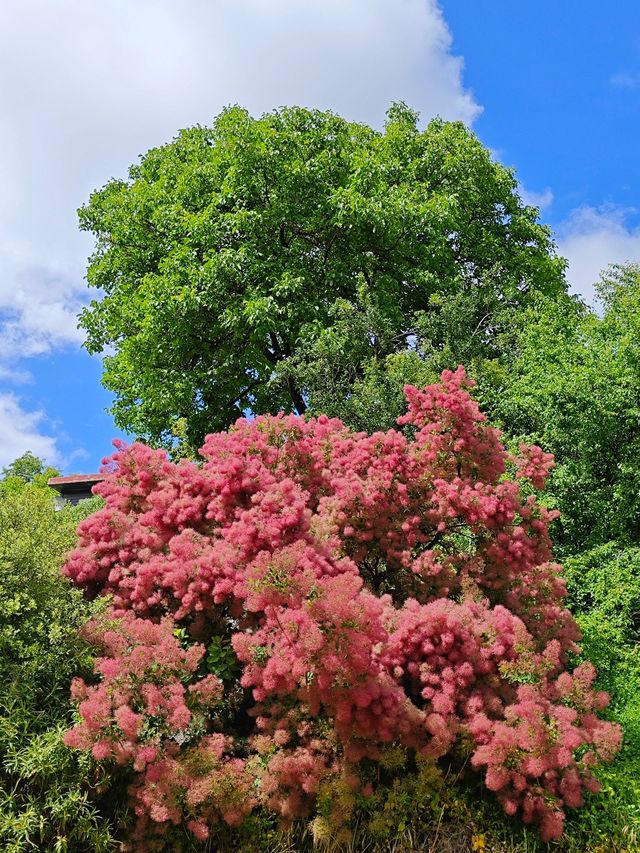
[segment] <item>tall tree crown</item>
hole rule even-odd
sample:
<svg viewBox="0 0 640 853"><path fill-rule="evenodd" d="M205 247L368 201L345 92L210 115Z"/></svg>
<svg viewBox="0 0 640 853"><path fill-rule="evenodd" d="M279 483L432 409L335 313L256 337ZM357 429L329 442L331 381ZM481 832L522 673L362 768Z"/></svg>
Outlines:
<svg viewBox="0 0 640 853"><path fill-rule="evenodd" d="M364 329L349 337L337 364L331 366L337 403L348 398L368 363L406 350L443 354L450 363L496 354L511 311L528 301L532 292L563 293L563 262L555 256L548 229L537 222L538 211L521 203L513 173L499 164L464 125L435 120L419 131L416 114L402 103L391 107L383 133L329 113L289 107L255 119L238 106L224 110L210 126L186 129L165 146L149 151L123 180L110 180L80 211L81 227L96 235L95 249L88 266L88 283L103 292L80 316L90 353L111 351L105 359L104 384L116 394L114 411L118 425L157 443L170 438L172 425L184 418L190 442L197 445L208 430L225 428L244 412L317 409L328 379L308 369L318 361L317 345L350 314L365 318Z"/></svg>

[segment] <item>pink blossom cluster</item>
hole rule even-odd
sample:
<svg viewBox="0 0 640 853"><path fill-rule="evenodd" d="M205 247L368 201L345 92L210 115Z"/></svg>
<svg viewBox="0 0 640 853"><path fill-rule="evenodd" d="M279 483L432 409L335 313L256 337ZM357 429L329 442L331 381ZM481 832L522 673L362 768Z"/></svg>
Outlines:
<svg viewBox="0 0 640 853"><path fill-rule="evenodd" d="M611 760L620 746L621 734L620 729L599 719L595 713L607 706L607 695L592 690L596 670L586 662L570 674L564 671L554 683L519 686L516 701L508 706L501 721L492 720L484 714L478 714L469 722L469 730L479 745L472 757L472 765L486 768L486 786L497 793L507 814L514 814L520 810L525 822L539 822L542 840L548 841L561 836L564 820L564 806L577 807L583 805L583 790L598 792L601 786L593 774L593 768L598 762Z"/></svg>
<svg viewBox="0 0 640 853"><path fill-rule="evenodd" d="M385 744L396 744L439 760L462 738L475 744L473 760L508 811L538 823L547 839L561 834L564 808L580 805L583 789L595 790L591 766L614 755L620 730L595 716L607 699L593 690L592 670L566 671L567 653L576 650L579 632L567 608L560 567L553 563L548 527L555 514L543 508L532 491L542 486L553 460L538 448L521 447L521 458L512 459L468 392L471 384L461 367L422 391L407 386L408 411L397 430L370 435L352 432L336 419L280 415L239 421L227 432L208 436L201 452L205 463L170 463L164 453L141 445L121 446L105 464L109 477L95 489L105 500L104 508L79 525L80 544L63 571L91 593L110 593L117 627L94 626L95 641L104 649L95 686L75 685L82 722L68 734L69 745L92 750L97 759L130 764L138 775L129 792L141 826L183 821L199 839L220 819L234 825L255 805L274 810L286 819L311 815L320 786L339 776L357 787L359 760L377 761ZM203 678L202 646L182 647L171 631L179 623L191 643L225 635L241 667L238 682L224 684L213 675ZM519 480L531 483L523 495Z"/></svg>
<svg viewBox="0 0 640 853"><path fill-rule="evenodd" d="M296 818L309 816L312 812L316 795L324 782L336 778L340 773L344 762L338 756L335 736L327 730L322 718L312 716L304 704L289 697L283 702L271 700L267 703L258 703L250 712L255 721L255 733L250 740L252 752L261 759L253 765L264 805L279 814L286 822Z"/></svg>
<svg viewBox="0 0 640 853"><path fill-rule="evenodd" d="M431 736L423 751L436 757L446 754L455 741L461 726L482 712L500 718L513 691L502 676L500 666L521 658L524 644L530 644L530 638L522 622L500 604L491 609L486 602L469 601L458 603L449 599L438 599L422 605L410 598L397 614L394 628L385 645L382 663L397 681L404 684L415 702L423 708L425 715L424 724Z"/></svg>
<svg viewBox="0 0 640 853"><path fill-rule="evenodd" d="M185 650L174 635L174 621L167 617L156 623L127 614L116 620L107 616L89 622L82 631L101 653L95 662L96 673L101 677L97 685L89 686L81 679L74 679L71 686L72 695L79 703L80 722L65 734L66 745L78 748L90 748L95 758L101 760L109 759L120 765L130 764L139 773L163 756L168 743L178 737L188 739L194 716L205 713L221 699L223 691L221 680L211 674L198 679L197 670L204 648L196 643Z"/></svg>
<svg viewBox="0 0 640 853"><path fill-rule="evenodd" d="M203 734L210 711L219 704L223 694L222 681L212 673L198 678L198 669L204 650L198 643L184 649L174 634L175 622L167 617L156 623L128 613L119 618L105 617L89 622L82 631L102 653L94 663L100 682L89 687L81 678L72 681L72 695L79 703L80 722L65 734L65 743L72 748L91 749L94 758L133 769L138 774L129 791L133 809L138 818L134 834L138 850L154 850L152 825L168 822L178 825L184 822L197 839L208 837L210 825L221 819L231 825L238 825L254 805L244 760L233 756L233 740L220 734Z"/></svg>
<svg viewBox="0 0 640 853"><path fill-rule="evenodd" d="M538 489L543 489L548 476L554 464L554 459L553 454L545 453L538 445L527 445L523 443L519 445L520 456L516 461L517 468L515 476L519 479L526 479L530 480L533 486Z"/></svg>
<svg viewBox="0 0 640 853"><path fill-rule="evenodd" d="M129 788L130 799L137 819L132 838L139 853L167 849L162 827L167 824L184 825L197 840L204 841L209 837L211 827L222 821L231 826L238 826L256 805L251 775L247 773L245 760L228 754L233 748L232 741L219 733L203 735L195 745L180 748L176 743L170 744L162 758L151 763L139 774Z"/></svg>

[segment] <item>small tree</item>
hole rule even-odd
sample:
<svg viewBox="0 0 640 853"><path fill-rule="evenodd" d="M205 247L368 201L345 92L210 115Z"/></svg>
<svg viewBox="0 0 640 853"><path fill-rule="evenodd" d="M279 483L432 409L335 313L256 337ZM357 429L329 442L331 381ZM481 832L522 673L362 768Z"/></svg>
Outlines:
<svg viewBox="0 0 640 853"><path fill-rule="evenodd" d="M597 717L608 697L593 690L594 670L588 663L568 672L567 654L576 650L577 626L563 604L565 590L559 566L552 563L547 526L553 516L535 498L553 461L537 447L522 446L519 457L510 457L468 393L463 368L423 391L407 386L408 413L400 420L407 432L353 433L337 420L282 415L240 421L228 432L208 436L202 451L204 465L168 462L164 453L141 445L121 446L110 464L111 475L98 487L107 505L80 525L80 544L63 570L79 584L112 595L113 613L86 630L100 651L96 683L74 682L80 718L67 737L68 745L89 751L105 766L135 774L130 794L137 819L136 838L150 850L177 843L166 827L185 825L197 839L222 823L238 825L258 806L286 819L309 818L335 826L389 783L388 750L401 749L403 774L428 763L469 757L508 812L538 823L545 840L561 835L565 808L582 805L583 791L599 789L592 768L619 748L620 730Z"/></svg>
<svg viewBox="0 0 640 853"><path fill-rule="evenodd" d="M560 311L557 304L542 300L520 315L516 358L508 360L507 368L487 394L493 396L491 408L510 435L537 442L555 456L556 464L549 487L562 514L557 533L557 543L569 555L613 541L636 544L640 541L640 473L637 463L640 447L640 264L608 268L598 288L603 310L601 316L577 302L567 302Z"/></svg>
<svg viewBox="0 0 640 853"><path fill-rule="evenodd" d="M27 451L7 466L2 469L2 490L19 489L23 483L31 483L37 486L46 487L49 478L56 476L60 473L56 468L46 465L43 460L34 455L31 451Z"/></svg>

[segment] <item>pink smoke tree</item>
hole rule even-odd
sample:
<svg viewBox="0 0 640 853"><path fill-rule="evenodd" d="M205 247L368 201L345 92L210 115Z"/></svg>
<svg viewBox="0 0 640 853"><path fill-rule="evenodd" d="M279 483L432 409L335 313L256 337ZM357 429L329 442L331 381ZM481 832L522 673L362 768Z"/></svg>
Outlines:
<svg viewBox="0 0 640 853"><path fill-rule="evenodd" d="M122 443L105 463L106 480L96 487L106 506L79 526L79 546L70 556L63 572L92 594L110 594L110 611L84 629L98 650L94 682L74 681L79 717L65 739L70 747L91 751L96 761L128 770L138 849L162 849L162 829L170 824L186 827L196 839L206 839L218 823L239 826L254 809L270 809L286 821L313 817L319 793L338 781L365 798L374 793L382 754L389 745L401 746L418 760L438 762L468 758L509 814L538 825L545 841L562 835L565 809L582 805L585 791L597 792L596 766L611 759L622 741L619 727L598 717L608 697L594 688L595 670L586 663L569 672L568 657L576 651L580 632L564 604L565 589L560 566L553 562L548 527L557 514L545 508L537 495L554 460L539 448L521 445L518 457L509 453L470 395L472 384L461 367L424 390L406 386L407 411L396 430L371 435L353 432L336 419L278 415L239 420L228 432L209 435L201 451L204 463L171 462L163 451Z"/></svg>

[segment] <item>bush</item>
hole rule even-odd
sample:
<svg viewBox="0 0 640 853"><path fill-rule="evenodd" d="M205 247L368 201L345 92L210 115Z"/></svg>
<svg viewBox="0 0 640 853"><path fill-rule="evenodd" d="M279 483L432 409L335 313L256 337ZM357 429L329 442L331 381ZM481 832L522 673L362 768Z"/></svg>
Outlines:
<svg viewBox="0 0 640 853"><path fill-rule="evenodd" d="M607 716L623 725L625 735L621 750L614 764L599 772L604 794L576 822L576 831L593 844L597 838L609 844L619 840L619 850L640 848L640 704L640 548L626 543L610 542L566 560L566 571L571 605L583 633L583 654L596 664L599 672L598 683L609 692L612 701Z"/></svg>
<svg viewBox="0 0 640 853"><path fill-rule="evenodd" d="M69 725L72 709L69 693L69 679L76 674L90 672L93 660L88 645L78 637L78 629L95 610L58 572L66 552L76 543L75 528L81 517L101 504L99 499L86 502L86 506L55 511L53 493L40 485L29 485L13 476L7 488L0 489L0 844L5 851L104 851L112 849L110 828L92 803L92 792L100 782L101 775L84 756L72 755L63 745L63 735Z"/></svg>
<svg viewBox="0 0 640 853"><path fill-rule="evenodd" d="M111 461L111 476L98 487L107 505L80 525L80 543L63 570L80 585L112 594L112 612L86 627L99 651L94 679L73 682L80 715L66 743L91 753L100 766L127 782L136 822L136 850L177 849L183 828L202 841L223 825L239 826L255 808L276 813L286 823L302 817L341 837L352 814L408 772L435 779L439 763L477 767L505 810L538 825L544 840L561 836L566 809L582 805L584 792L599 789L594 769L614 756L620 741L619 727L598 717L608 698L593 688L595 671L588 662L568 671L568 656L577 652L578 628L564 604L565 589L559 566L552 563L547 525L555 517L535 498L553 461L538 448L522 446L519 458L508 454L466 390L469 385L462 368L423 392L407 386L408 414L400 419L407 432L353 433L336 420L279 415L239 421L230 432L210 435L201 451L206 464L168 462L164 453L141 445L121 446ZM407 758L395 770L384 762L390 748L403 749Z"/></svg>

